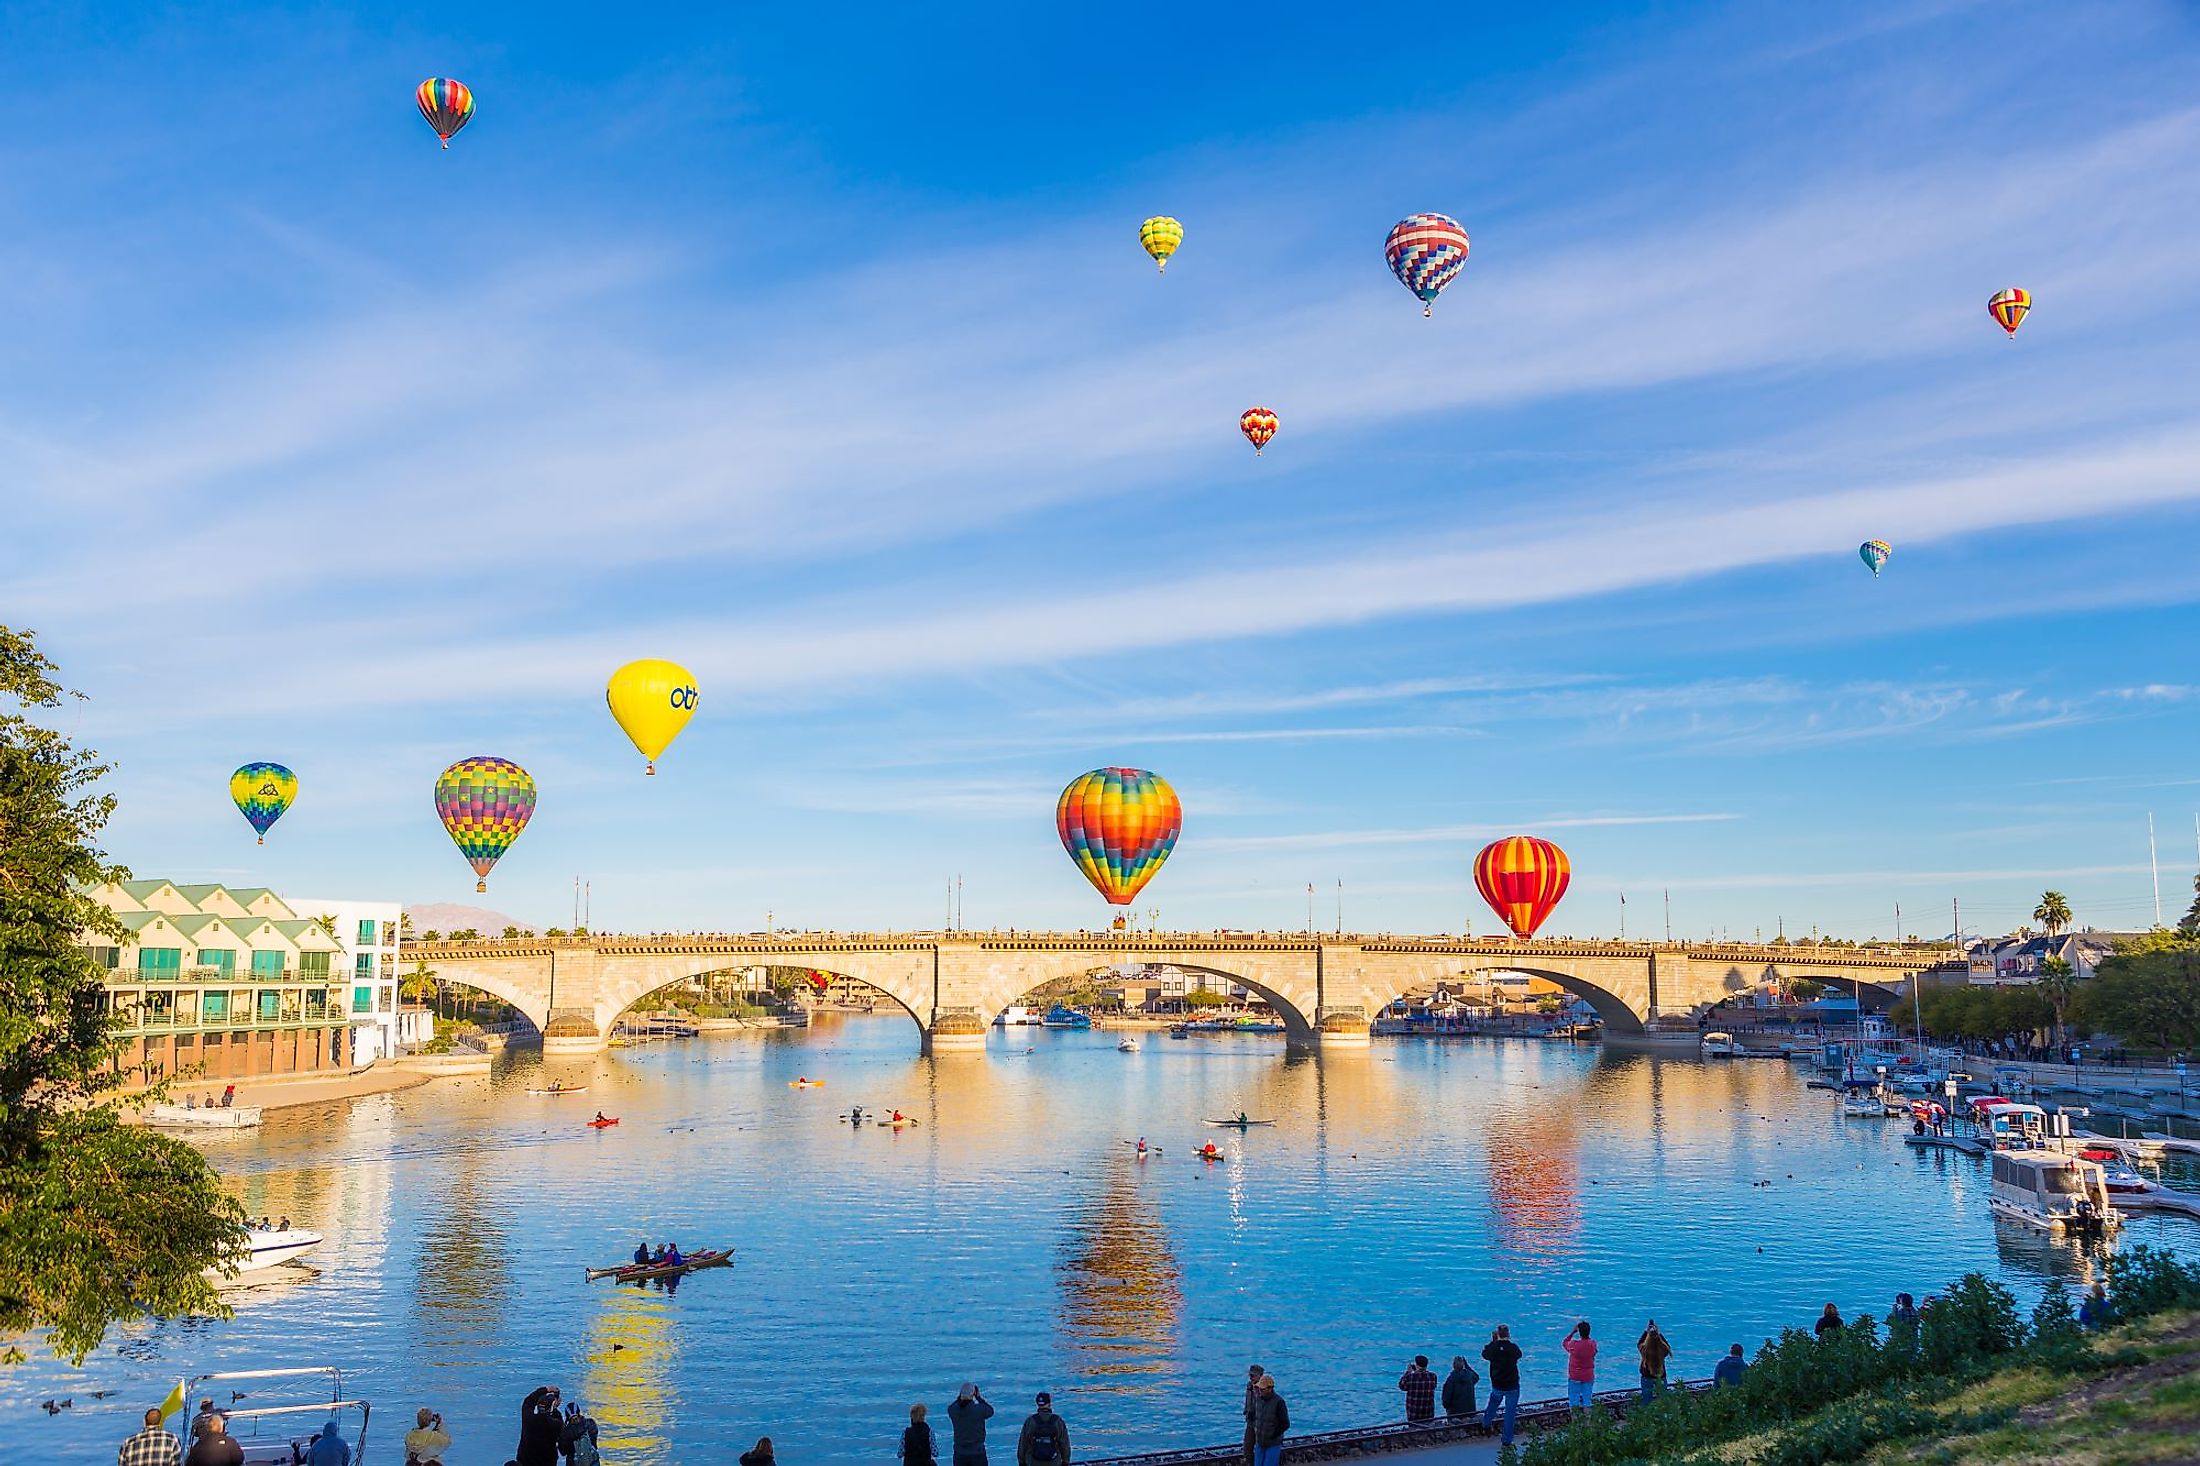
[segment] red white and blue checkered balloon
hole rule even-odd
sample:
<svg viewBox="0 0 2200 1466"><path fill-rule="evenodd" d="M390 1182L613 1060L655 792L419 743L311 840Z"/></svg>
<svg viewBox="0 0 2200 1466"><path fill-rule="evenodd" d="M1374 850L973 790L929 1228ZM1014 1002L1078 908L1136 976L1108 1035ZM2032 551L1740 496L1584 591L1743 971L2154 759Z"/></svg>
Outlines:
<svg viewBox="0 0 2200 1466"><path fill-rule="evenodd" d="M1468 259L1469 241L1466 232L1456 220L1440 214L1422 213L1403 218L1391 231L1386 242L1386 258L1397 279L1424 303L1424 316L1431 315L1434 299L1459 273Z"/></svg>

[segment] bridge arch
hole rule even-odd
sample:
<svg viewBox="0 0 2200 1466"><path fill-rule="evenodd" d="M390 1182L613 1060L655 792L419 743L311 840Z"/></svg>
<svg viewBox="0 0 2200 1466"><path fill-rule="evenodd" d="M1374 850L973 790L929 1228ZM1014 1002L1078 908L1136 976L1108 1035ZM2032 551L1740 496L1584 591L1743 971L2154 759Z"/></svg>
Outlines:
<svg viewBox="0 0 2200 1466"><path fill-rule="evenodd" d="M624 1016L659 993L695 979L726 972L741 972L753 967L802 969L850 979L879 994L917 1026L920 1036L925 1030L925 1017L911 1006L907 997L891 988L877 985L860 973L842 970L828 963L816 962L797 963L748 961L728 962L723 958L700 960L696 970L685 975L668 977L629 998L625 997L625 985L616 988L603 1006L599 1027L606 1036Z"/></svg>
<svg viewBox="0 0 2200 1466"><path fill-rule="evenodd" d="M1018 991L1010 992L981 1016L989 1027L1003 1010L1051 987L1116 970L1132 960L1140 966L1164 966L1225 980L1261 997L1283 1022L1287 1046L1302 1048L1316 1045L1316 1022L1288 982L1269 981L1188 957L1180 961L1174 954L1161 959L1147 953L1111 958L1091 952L1064 955L1047 963L1021 963L1023 971L1014 982L1023 984ZM1041 974L1034 980L1030 975L1034 970Z"/></svg>
<svg viewBox="0 0 2200 1466"><path fill-rule="evenodd" d="M656 955L641 963L606 954L601 995L595 1010L599 1032L607 1034L617 1018L657 991L712 973L755 966L803 968L852 979L881 993L914 1023L921 1038L928 1033L927 1020L932 1009L930 965L885 953L789 951L754 957L729 958L723 954L696 952L671 963Z"/></svg>
<svg viewBox="0 0 2200 1466"><path fill-rule="evenodd" d="M1607 1032L1640 1033L1644 1027L1643 1017L1627 998L1598 983L1556 967L1538 967L1514 961L1498 965L1487 964L1469 969L1460 975L1468 979L1481 974L1518 973L1548 981L1570 994L1589 1003Z"/></svg>

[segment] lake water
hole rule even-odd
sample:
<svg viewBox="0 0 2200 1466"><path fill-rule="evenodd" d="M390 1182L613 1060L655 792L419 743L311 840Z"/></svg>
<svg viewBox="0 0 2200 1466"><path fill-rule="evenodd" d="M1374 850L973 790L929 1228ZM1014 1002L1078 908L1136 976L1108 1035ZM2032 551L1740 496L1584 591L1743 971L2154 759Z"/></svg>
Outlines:
<svg viewBox="0 0 2200 1466"><path fill-rule="evenodd" d="M1563 1394L1560 1335L1584 1316L1609 1340L1609 1382L1631 1383L1633 1335L1654 1316L1676 1345L1675 1370L1700 1378L1727 1346L1812 1320L1826 1301L1879 1314L1897 1289L1924 1295L1973 1268L2006 1280L2030 1303L2046 1277L2091 1278L2087 1253L1993 1221L1977 1162L1905 1149L1900 1123L1842 1120L1797 1064L1656 1059L1534 1041L1379 1041L1365 1054L1286 1058L1278 1040L1144 1038L1140 1054L1118 1054L1112 1033L997 1032L990 1055L920 1059L906 1020L849 1018L802 1033L697 1040L550 1063L522 1054L492 1076L271 1115L263 1131L204 1142L244 1205L329 1234L311 1279L234 1291L236 1318L120 1331L79 1372L44 1360L0 1374L14 1457L106 1464L137 1413L182 1374L331 1363L376 1407L365 1460L395 1466L415 1406L434 1405L456 1438L450 1466L506 1461L524 1392L554 1382L596 1414L613 1465L724 1460L769 1433L788 1465L889 1460L912 1401L940 1411L966 1378L997 1402L996 1447L1008 1447L1036 1389L1051 1389L1081 1457L1235 1438L1245 1364L1275 1373L1302 1432L1398 1417L1397 1376L1413 1354L1475 1356L1498 1321L1525 1347L1524 1399ZM622 1261L643 1238L740 1249L735 1268L691 1276L675 1292L583 1281L582 1266ZM2126 1238L2192 1249L2200 1222L2139 1217ZM900 1107L923 1123L898 1133L839 1120L853 1103ZM1280 1123L1240 1134L1198 1123L1242 1111ZM591 1085L581 1097L527 1096L547 1076ZM1165 1152L1141 1162L1125 1142L1144 1134ZM599 1134L581 1124L599 1107L623 1123ZM1189 1153L1212 1138L1229 1158L1210 1166ZM48 1416L36 1402L65 1395L77 1408Z"/></svg>

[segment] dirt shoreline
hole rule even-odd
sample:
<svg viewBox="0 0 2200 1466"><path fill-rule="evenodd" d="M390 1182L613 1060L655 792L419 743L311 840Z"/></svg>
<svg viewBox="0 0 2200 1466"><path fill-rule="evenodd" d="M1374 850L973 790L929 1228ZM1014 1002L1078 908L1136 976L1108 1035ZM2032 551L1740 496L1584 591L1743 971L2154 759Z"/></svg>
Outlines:
<svg viewBox="0 0 2200 1466"><path fill-rule="evenodd" d="M402 1070L381 1064L337 1076L302 1078L264 1076L237 1081L236 1104L271 1110L388 1093L417 1087L439 1076L430 1073ZM210 1092L217 1100L226 1082L178 1082L171 1091L171 1102L182 1103L187 1095L196 1094L203 1100Z"/></svg>

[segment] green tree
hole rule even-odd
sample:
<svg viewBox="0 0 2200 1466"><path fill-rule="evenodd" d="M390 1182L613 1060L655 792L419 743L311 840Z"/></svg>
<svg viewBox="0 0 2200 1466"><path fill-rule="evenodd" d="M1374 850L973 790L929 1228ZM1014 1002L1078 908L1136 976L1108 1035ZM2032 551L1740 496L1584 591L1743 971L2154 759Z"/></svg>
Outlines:
<svg viewBox="0 0 2200 1466"><path fill-rule="evenodd" d="M78 1362L118 1322L225 1312L203 1269L237 1253L244 1241L242 1210L223 1194L204 1158L187 1144L120 1122L116 1093L133 1075L120 1068L116 1023L104 1006L103 970L80 940L86 933L121 945L124 928L87 890L126 873L109 865L96 843L116 803L95 789L108 767L29 717L30 710L57 707L65 694L31 634L0 628L0 789L0 1361L20 1362L25 1351L11 1342L40 1331L53 1352Z"/></svg>
<svg viewBox="0 0 2200 1466"><path fill-rule="evenodd" d="M502 938L506 940L517 939L521 934L520 929L515 925L506 925L502 930Z"/></svg>
<svg viewBox="0 0 2200 1466"><path fill-rule="evenodd" d="M436 995L440 985L434 970L425 967L424 963L416 959L411 971L401 977L399 985L400 996L410 1002L428 1002Z"/></svg>
<svg viewBox="0 0 2200 1466"><path fill-rule="evenodd" d="M2041 923L2050 937L2057 935L2071 924L2072 913L2064 894L2053 889L2044 892L2032 915L2033 919Z"/></svg>
<svg viewBox="0 0 2200 1466"><path fill-rule="evenodd" d="M2113 1033L2132 1046L2186 1052L2200 1049L2200 945L2125 949L2103 961L2078 995L2074 1007L2079 1021L2092 1031Z"/></svg>
<svg viewBox="0 0 2200 1466"><path fill-rule="evenodd" d="M2178 924L2177 930L2180 934L2189 938L2200 939L2200 874L2196 874L2194 880L2195 898L2185 915Z"/></svg>
<svg viewBox="0 0 2200 1466"><path fill-rule="evenodd" d="M2043 959L2037 989L2052 1009L2057 1042L2067 1039L2067 1015L2079 982L2073 964L2059 957L2050 956Z"/></svg>

